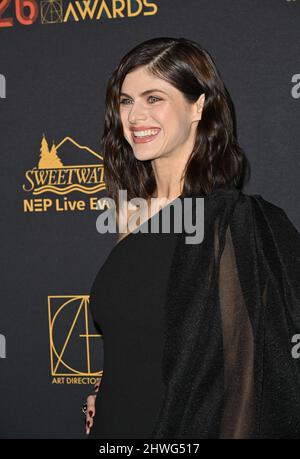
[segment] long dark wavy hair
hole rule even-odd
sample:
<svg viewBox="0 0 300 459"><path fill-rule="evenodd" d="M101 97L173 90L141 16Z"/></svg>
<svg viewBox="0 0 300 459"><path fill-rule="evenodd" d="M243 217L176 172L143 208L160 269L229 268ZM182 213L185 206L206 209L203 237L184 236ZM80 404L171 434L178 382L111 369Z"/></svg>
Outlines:
<svg viewBox="0 0 300 459"><path fill-rule="evenodd" d="M114 199L118 206L118 191L126 188L128 201L134 197L151 198L156 191L156 181L150 160L139 160L135 158L131 147L124 136L119 109L120 92L125 76L131 71L143 65L153 75L166 81L182 92L187 102L195 103L201 94L205 92L205 100L201 119L198 124L194 146L184 170L182 195L186 196L197 195L205 195L218 188L242 188L249 171L248 161L236 138L233 103L210 54L196 42L183 38L160 37L141 42L124 56L108 80L106 93L104 130L101 140L104 157L104 174L108 196Z"/></svg>

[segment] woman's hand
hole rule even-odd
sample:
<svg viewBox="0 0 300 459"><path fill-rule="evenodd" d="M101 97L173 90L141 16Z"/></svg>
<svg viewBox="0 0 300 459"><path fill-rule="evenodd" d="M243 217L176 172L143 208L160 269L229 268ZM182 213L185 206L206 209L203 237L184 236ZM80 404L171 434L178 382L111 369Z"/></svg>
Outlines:
<svg viewBox="0 0 300 459"><path fill-rule="evenodd" d="M101 380L99 377L99 379L95 384L94 386L95 394L92 394L87 397L87 401L86 422L86 434L89 435L90 433L90 429L92 428L93 424L93 419L95 415L96 411L95 410L95 402L98 390L99 390Z"/></svg>

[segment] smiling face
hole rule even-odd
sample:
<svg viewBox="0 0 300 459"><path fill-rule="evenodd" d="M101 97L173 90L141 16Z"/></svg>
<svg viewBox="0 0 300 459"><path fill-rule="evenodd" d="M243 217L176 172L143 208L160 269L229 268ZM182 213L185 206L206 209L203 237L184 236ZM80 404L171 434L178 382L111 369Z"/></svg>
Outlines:
<svg viewBox="0 0 300 459"><path fill-rule="evenodd" d="M192 151L196 126L201 116L204 98L201 99L200 107L186 102L182 93L169 83L148 73L145 67L141 67L127 74L122 85L120 96L120 115L125 138L131 146L135 157L139 160L148 160L173 156L187 150Z"/></svg>

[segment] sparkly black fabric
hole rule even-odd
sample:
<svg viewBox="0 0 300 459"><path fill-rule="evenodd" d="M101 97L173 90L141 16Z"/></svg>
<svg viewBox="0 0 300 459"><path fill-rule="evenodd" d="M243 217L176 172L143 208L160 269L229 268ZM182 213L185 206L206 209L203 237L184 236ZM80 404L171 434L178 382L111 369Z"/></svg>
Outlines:
<svg viewBox="0 0 300 459"><path fill-rule="evenodd" d="M249 195L237 190L218 189L204 198L205 229L204 240L199 244L185 244L185 233L178 234L169 280L165 308L165 339L163 361L164 398L153 432L153 438L300 438L300 360L292 356L293 336L300 333L300 238L298 232L282 209L267 201L259 195Z"/></svg>

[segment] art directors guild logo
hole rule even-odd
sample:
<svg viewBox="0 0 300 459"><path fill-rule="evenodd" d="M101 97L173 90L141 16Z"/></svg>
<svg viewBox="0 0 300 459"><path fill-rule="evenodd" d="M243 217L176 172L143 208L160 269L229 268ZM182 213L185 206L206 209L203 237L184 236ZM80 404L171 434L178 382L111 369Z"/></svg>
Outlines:
<svg viewBox="0 0 300 459"><path fill-rule="evenodd" d="M25 172L25 183L23 183L23 190L32 196L23 200L23 212L46 212L51 209L57 212L93 210L101 210L109 206L105 199L101 199L98 204L98 197L93 195L105 189L103 157L88 147L79 144L70 137L66 137L57 144L53 142L50 149L44 134L40 146L40 153L38 165ZM80 194L80 198L71 199L69 195Z"/></svg>
<svg viewBox="0 0 300 459"><path fill-rule="evenodd" d="M85 295L48 295L48 302L49 337L50 349L50 362L51 368L52 384L95 384L98 378L102 376L103 371L98 370L100 352L103 352L102 335L93 331L92 319L90 319L88 306L89 302L89 296Z"/></svg>

